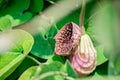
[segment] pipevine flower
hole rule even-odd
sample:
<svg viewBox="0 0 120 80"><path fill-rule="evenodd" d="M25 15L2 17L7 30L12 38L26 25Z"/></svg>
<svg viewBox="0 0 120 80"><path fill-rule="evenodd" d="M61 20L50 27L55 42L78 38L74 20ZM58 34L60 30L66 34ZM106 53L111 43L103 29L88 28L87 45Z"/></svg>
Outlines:
<svg viewBox="0 0 120 80"><path fill-rule="evenodd" d="M91 74L89 73L93 72L96 67L96 51L90 38L87 34L83 34L85 35L82 35L80 42L80 43L75 49L70 57L70 61L71 65L79 74L84 75Z"/></svg>
<svg viewBox="0 0 120 80"><path fill-rule="evenodd" d="M67 24L57 33L57 34L54 38L56 42L55 47L55 54L58 55L65 56L63 55L67 56L65 55L70 55L70 51L74 48L75 48L75 47L78 43L81 36L81 31L80 27L75 24L76 23L71 22Z"/></svg>
<svg viewBox="0 0 120 80"><path fill-rule="evenodd" d="M90 38L87 34L83 33L85 32L81 30L83 29L75 24L76 23L71 22L67 24L57 33L57 34L54 38L56 42L55 47L55 54L58 55L64 56L69 55L70 55L70 58L69 58L71 65L76 72L80 74L85 75L90 74L95 69L96 65L96 51Z"/></svg>

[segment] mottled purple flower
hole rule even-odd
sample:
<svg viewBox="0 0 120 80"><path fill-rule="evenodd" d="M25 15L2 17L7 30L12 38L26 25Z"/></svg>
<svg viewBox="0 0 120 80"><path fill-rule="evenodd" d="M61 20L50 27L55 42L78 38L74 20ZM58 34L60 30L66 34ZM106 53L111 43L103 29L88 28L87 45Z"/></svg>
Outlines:
<svg viewBox="0 0 120 80"><path fill-rule="evenodd" d="M81 31L80 27L75 24L76 23L71 22L69 23L64 26L63 27L57 34L54 38L56 42L55 47L55 54L58 55L62 55L62 56L66 55L70 55L70 51L74 48L75 48L75 47L78 43L80 39L81 35Z"/></svg>
<svg viewBox="0 0 120 80"><path fill-rule="evenodd" d="M81 27L77 26L76 24L71 22L71 23L66 24L58 33L54 38L56 42L55 47L55 54L58 55L64 56L66 55L70 55L70 60L69 58L71 65L76 72L82 75L86 75L91 73L96 67L96 51L90 38L87 34L86 35L84 30L82 31Z"/></svg>

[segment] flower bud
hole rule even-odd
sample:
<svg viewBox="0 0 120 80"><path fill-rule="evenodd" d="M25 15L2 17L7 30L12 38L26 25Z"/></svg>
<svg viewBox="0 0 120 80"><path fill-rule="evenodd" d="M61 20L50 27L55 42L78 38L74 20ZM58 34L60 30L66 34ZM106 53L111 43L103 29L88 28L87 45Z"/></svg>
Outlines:
<svg viewBox="0 0 120 80"><path fill-rule="evenodd" d="M80 42L80 43L75 49L70 57L70 61L71 65L76 71L77 72L80 74L85 75L90 74L92 71L93 73L93 71L96 67L96 51L90 38L87 34L83 34L85 35L82 35Z"/></svg>
<svg viewBox="0 0 120 80"><path fill-rule="evenodd" d="M64 56L65 55L69 55L71 50L75 47L76 47L76 46L78 43L81 36L81 31L80 27L75 24L76 23L71 22L67 24L56 34L56 36L54 38L56 42L55 47L55 53L56 55L60 55Z"/></svg>

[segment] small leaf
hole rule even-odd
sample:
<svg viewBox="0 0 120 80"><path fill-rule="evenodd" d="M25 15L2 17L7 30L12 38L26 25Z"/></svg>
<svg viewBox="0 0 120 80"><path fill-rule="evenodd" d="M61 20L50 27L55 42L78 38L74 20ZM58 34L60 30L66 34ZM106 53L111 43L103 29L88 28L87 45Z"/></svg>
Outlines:
<svg viewBox="0 0 120 80"><path fill-rule="evenodd" d="M60 56L54 55L48 59L47 62L47 63L51 63L55 61L60 61L58 62L64 63L64 61L62 57Z"/></svg>
<svg viewBox="0 0 120 80"><path fill-rule="evenodd" d="M98 46L97 48L96 46L97 56L97 65L101 65L102 64L108 60L109 59L105 57L104 52L103 46Z"/></svg>
<svg viewBox="0 0 120 80"><path fill-rule="evenodd" d="M77 74L76 73L71 66L69 61L67 59L66 64L66 65L68 76L70 76L74 78L77 78Z"/></svg>
<svg viewBox="0 0 120 80"><path fill-rule="evenodd" d="M0 30L10 29L12 24L11 19L12 17L8 15L1 17L0 20Z"/></svg>
<svg viewBox="0 0 120 80"><path fill-rule="evenodd" d="M37 66L33 66L29 68L19 77L19 79L17 80L31 80L31 79L35 73L35 72L37 68Z"/></svg>

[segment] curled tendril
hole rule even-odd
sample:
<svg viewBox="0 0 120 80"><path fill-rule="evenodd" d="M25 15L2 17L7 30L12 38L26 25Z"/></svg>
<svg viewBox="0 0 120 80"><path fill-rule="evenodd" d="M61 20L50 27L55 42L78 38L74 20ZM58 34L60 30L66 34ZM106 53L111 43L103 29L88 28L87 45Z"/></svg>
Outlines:
<svg viewBox="0 0 120 80"><path fill-rule="evenodd" d="M77 45L81 36L81 31L80 27L75 24L76 23L71 22L69 23L68 23L64 26L63 27L57 34L54 38L56 42L55 47L55 53L56 55L60 55L64 56L65 55L69 55L71 50Z"/></svg>
<svg viewBox="0 0 120 80"><path fill-rule="evenodd" d="M71 65L79 74L86 75L92 73L90 72L94 72L93 71L96 67L96 51L90 38L87 34L83 34L85 35L82 35L80 43L75 49L70 57L70 61Z"/></svg>

